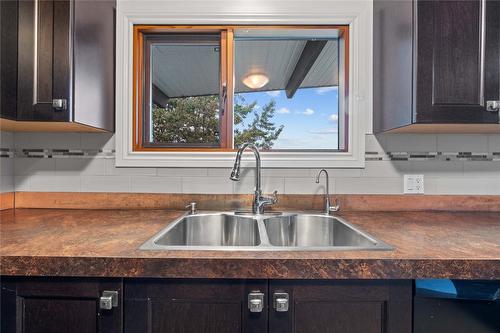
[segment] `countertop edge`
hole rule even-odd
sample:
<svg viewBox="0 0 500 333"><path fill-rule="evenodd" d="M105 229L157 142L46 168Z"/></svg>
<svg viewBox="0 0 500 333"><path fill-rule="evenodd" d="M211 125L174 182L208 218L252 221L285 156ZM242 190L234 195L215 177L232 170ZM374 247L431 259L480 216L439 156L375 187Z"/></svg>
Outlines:
<svg viewBox="0 0 500 333"><path fill-rule="evenodd" d="M293 258L281 259L205 258L134 258L114 257L4 256L0 258L0 276L56 276L60 277L159 278L219 278L228 279L232 278L245 279L416 279L431 278L496 280L500 277L500 259L341 259L297 259Z"/></svg>

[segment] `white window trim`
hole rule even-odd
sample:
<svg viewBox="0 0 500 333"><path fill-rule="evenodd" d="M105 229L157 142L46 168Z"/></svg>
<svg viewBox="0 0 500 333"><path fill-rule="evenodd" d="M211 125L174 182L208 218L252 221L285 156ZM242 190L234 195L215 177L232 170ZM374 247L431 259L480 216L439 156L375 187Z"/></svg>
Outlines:
<svg viewBox="0 0 500 333"><path fill-rule="evenodd" d="M117 6L116 77L116 166L121 167L231 167L235 156L234 152L132 152L132 125L133 111L132 98L133 24L156 24L185 25L213 24L226 25L246 24L309 25L337 25L348 24L350 28L350 66L349 70L350 84L348 131L349 139L349 151L332 153L318 152L262 152L262 162L264 167L294 168L324 167L333 168L363 168L365 161L365 135L371 121L372 111L372 0L352 0L348 1L332 0L214 0L208 1L186 0L164 0L160 1L138 0L118 0ZM250 154L245 160L252 160Z"/></svg>

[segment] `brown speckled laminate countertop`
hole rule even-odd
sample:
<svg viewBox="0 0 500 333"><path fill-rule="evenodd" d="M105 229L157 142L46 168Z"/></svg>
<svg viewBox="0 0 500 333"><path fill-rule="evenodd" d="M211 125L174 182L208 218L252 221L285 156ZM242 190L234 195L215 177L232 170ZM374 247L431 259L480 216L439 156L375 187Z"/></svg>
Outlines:
<svg viewBox="0 0 500 333"><path fill-rule="evenodd" d="M352 224L394 247L394 251L323 251L319 252L277 251L141 251L137 249L141 244L183 213L178 211L152 210L72 210L50 209L17 209L0 212L0 271L1 275L42 276L142 277L199 278L288 278L292 279L360 278L364 279L379 278L401 279L424 278L500 279L500 213L490 212L344 212L339 214Z"/></svg>

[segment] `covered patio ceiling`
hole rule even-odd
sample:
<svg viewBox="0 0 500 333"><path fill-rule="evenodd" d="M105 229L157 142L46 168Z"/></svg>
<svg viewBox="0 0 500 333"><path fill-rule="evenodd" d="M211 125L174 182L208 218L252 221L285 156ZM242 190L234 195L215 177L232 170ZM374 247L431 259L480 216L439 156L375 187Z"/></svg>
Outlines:
<svg viewBox="0 0 500 333"><path fill-rule="evenodd" d="M339 73L338 44L338 39L307 40L303 39L261 39L243 38L235 40L235 93L266 91L285 90L289 98L293 97L297 89L305 88L337 86ZM215 45L199 45L189 46L189 50L168 44L153 45L152 52L153 101L161 106L170 98L192 96L198 96L219 94L219 48ZM252 89L243 84L243 79L250 74L264 74L269 78L269 82L260 89Z"/></svg>

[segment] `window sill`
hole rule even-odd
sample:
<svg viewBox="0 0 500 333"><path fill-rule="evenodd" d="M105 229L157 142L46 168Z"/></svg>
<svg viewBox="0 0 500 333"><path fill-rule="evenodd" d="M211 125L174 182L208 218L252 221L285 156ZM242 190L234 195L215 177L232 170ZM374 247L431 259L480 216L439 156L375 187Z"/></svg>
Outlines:
<svg viewBox="0 0 500 333"><path fill-rule="evenodd" d="M116 164L117 167L219 167L229 168L233 165L236 154L235 152L133 152L124 157L117 153ZM316 168L320 167L329 168L360 168L364 167L364 154L356 154L336 152L329 153L321 152L261 152L262 167L273 168ZM253 166L254 162L253 154L249 153L244 155L243 160L243 165Z"/></svg>

